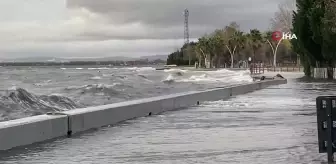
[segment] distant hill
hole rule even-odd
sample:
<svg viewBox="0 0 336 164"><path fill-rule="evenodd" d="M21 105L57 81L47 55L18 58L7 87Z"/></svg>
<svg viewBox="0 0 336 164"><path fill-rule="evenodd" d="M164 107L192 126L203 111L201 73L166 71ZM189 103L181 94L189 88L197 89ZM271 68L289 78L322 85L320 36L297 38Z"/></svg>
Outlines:
<svg viewBox="0 0 336 164"><path fill-rule="evenodd" d="M60 62L64 60L64 59L59 58L43 57L26 57L24 58L8 58L0 59L0 61L5 62L49 62L47 61L54 62Z"/></svg>
<svg viewBox="0 0 336 164"><path fill-rule="evenodd" d="M116 56L110 57L90 57L84 58L86 57L81 58L77 57L61 58L55 57L33 57L15 58L11 59L7 58L3 59L0 59L0 62L60 62L79 61L125 61L140 60L147 59L150 61L158 60L158 59L166 61L168 56L169 55L153 55L155 56L151 56L131 57Z"/></svg>
<svg viewBox="0 0 336 164"><path fill-rule="evenodd" d="M74 58L76 57L72 58L64 58L65 60L72 61L128 61L136 59L131 57L113 56L115 57L102 57L98 58L100 57L94 58Z"/></svg>
<svg viewBox="0 0 336 164"><path fill-rule="evenodd" d="M158 60L162 60L166 61L168 57L168 55L155 55L153 56L143 56L139 58L142 59L148 59L149 61Z"/></svg>

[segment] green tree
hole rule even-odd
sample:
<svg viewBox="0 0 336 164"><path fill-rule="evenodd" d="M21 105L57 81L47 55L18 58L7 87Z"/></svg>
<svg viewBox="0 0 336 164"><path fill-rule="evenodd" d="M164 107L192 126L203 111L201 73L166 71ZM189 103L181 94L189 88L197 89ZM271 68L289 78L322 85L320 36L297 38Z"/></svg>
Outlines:
<svg viewBox="0 0 336 164"><path fill-rule="evenodd" d="M226 44L226 48L227 48L231 56L231 68L233 68L234 63L234 59L235 53L241 49L242 48L244 48L244 44L246 40L244 33L240 31L236 31L230 38L227 42Z"/></svg>
<svg viewBox="0 0 336 164"><path fill-rule="evenodd" d="M260 31L256 29L252 29L251 31L250 29L250 33L246 35L246 45L248 46L252 49L253 55L253 62L257 62L255 61L255 57L257 50L258 50L263 46L264 40Z"/></svg>
<svg viewBox="0 0 336 164"><path fill-rule="evenodd" d="M326 61L321 53L322 51L321 38L319 34L320 32L321 14L315 15L321 11L314 9L315 5L316 5L315 0L297 0L297 10L294 14L293 19L293 27L292 32L296 34L297 39L290 40L293 46L293 50L300 55L301 62L303 63L305 73L307 76L311 76L311 67L318 67L322 61Z"/></svg>
<svg viewBox="0 0 336 164"><path fill-rule="evenodd" d="M221 36L212 34L209 38L209 48L211 56L211 65L214 66L218 67L219 62L218 64L217 60L220 56L221 52L223 48L223 40Z"/></svg>
<svg viewBox="0 0 336 164"><path fill-rule="evenodd" d="M229 52L231 61L231 68L233 68L234 64L234 57L236 53L239 49L244 48L244 44L246 39L244 34L243 32L239 30L239 26L234 22L233 22L228 26L227 26L222 30L218 31L218 33L221 37L222 38L221 42L223 42L223 45L228 52Z"/></svg>
<svg viewBox="0 0 336 164"><path fill-rule="evenodd" d="M201 51L202 57L204 57L205 62L205 66L207 67L211 67L212 66L207 63L210 61L211 61L211 50L209 38L210 37L204 36L198 39L198 41L197 46L196 44L197 50L199 50L200 53Z"/></svg>
<svg viewBox="0 0 336 164"><path fill-rule="evenodd" d="M203 53L200 43L199 45L199 41L194 48L194 50L196 54L196 58L198 59L199 67L203 67L203 65L205 61L204 62L206 55L205 57L204 51Z"/></svg>
<svg viewBox="0 0 336 164"><path fill-rule="evenodd" d="M334 66L336 58L336 46L335 48L336 40L336 1L317 1L314 9L312 15L314 15L316 19L321 18L321 22L320 29L314 30L320 37L318 37L318 41L322 42L322 52L321 52L323 56L327 62L325 63L327 67L329 67L331 71ZM327 77L333 76L332 75L332 71L330 76Z"/></svg>

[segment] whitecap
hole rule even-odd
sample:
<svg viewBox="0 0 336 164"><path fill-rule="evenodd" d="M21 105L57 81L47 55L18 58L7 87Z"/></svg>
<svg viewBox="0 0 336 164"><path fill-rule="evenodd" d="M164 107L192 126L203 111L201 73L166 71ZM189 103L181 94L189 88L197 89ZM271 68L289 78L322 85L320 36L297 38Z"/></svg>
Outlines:
<svg viewBox="0 0 336 164"><path fill-rule="evenodd" d="M99 76L95 76L90 78L92 80L96 80L103 79Z"/></svg>

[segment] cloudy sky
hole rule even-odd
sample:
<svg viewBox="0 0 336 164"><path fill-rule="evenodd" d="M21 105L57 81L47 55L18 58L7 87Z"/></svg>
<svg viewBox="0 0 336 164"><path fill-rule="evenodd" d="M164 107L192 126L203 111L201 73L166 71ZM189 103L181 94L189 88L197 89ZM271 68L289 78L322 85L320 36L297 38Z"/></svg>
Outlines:
<svg viewBox="0 0 336 164"><path fill-rule="evenodd" d="M261 30L265 30L269 28L270 20L277 8L278 4L286 0L0 0L0 58L25 57L35 56L66 57L92 57L115 56L128 56L132 57L146 55L167 54L179 48L183 43L183 28L184 24L183 9L188 8L190 13L189 22L191 41L214 29L223 27L232 21L236 21L240 25L242 30L247 30L251 28L258 28Z"/></svg>

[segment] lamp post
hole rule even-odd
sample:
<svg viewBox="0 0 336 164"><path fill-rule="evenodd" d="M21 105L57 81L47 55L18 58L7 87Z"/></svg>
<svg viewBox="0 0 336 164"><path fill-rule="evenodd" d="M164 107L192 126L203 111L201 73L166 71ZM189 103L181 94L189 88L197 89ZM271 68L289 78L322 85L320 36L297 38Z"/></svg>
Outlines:
<svg viewBox="0 0 336 164"><path fill-rule="evenodd" d="M251 56L250 58L249 56L248 61L249 65L248 65L250 69L251 74L253 74L253 67L252 69L253 66L251 62L252 60Z"/></svg>

